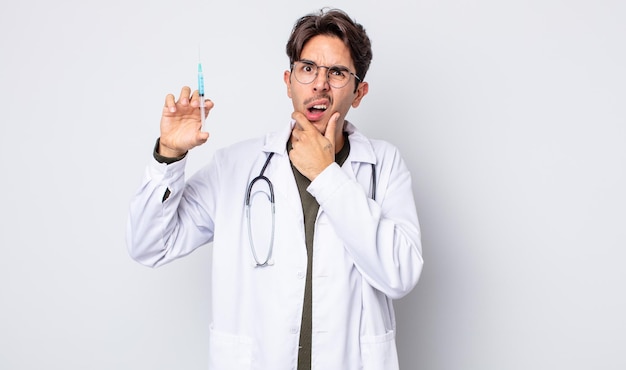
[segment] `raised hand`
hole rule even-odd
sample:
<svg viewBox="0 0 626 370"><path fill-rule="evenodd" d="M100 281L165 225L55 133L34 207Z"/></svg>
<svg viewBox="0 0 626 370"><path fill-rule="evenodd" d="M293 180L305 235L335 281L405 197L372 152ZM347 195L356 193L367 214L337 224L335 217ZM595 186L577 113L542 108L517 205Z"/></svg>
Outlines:
<svg viewBox="0 0 626 370"><path fill-rule="evenodd" d="M337 111L329 119L324 135L300 112L293 112L292 117L296 122L292 132L291 143L292 141L292 149L289 154L292 163L300 173L312 181L325 169L335 161L336 145L336 130L340 115Z"/></svg>
<svg viewBox="0 0 626 370"><path fill-rule="evenodd" d="M160 124L160 139L159 154L168 157L177 157L181 156L194 147L204 144L208 139L209 133L201 130L202 126L199 106L200 100L197 89L192 95L190 87L184 86L177 101L172 93L166 96ZM205 102L206 115L213 108L213 104L208 98Z"/></svg>

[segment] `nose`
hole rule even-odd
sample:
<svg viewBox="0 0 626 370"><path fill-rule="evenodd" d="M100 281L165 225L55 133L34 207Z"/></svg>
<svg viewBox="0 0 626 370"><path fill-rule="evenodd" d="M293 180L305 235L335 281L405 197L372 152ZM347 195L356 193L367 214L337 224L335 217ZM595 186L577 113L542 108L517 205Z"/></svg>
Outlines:
<svg viewBox="0 0 626 370"><path fill-rule="evenodd" d="M328 67L318 66L318 68L316 76L314 81L313 82L313 87L315 91L324 91L329 90L330 87L329 82L329 71Z"/></svg>

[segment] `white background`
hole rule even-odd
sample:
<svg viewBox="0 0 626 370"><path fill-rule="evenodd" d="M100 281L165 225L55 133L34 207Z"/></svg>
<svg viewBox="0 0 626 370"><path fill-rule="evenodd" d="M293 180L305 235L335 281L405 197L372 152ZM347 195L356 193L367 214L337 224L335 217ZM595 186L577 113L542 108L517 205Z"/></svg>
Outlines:
<svg viewBox="0 0 626 370"><path fill-rule="evenodd" d="M297 2L292 0L254 1L220 1L77 0L10 2L4 0L0 12L0 170L0 369L205 369L210 308L209 275L210 246L160 269L143 268L128 257L124 240L127 206L152 152L164 96L186 84L194 86L199 44L202 51L207 93L217 104L209 120L210 143L190 153L189 174L208 161L215 149L284 126L292 109L281 77L289 62L283 50L295 19L328 4L342 8L366 27L373 41L374 59L369 73L370 93L348 117L370 136L389 140L400 148L414 176L414 190L423 233L425 268L419 285L409 296L397 302L399 358L404 369L446 370L557 369L626 369L626 3L619 0L529 0L525 1L457 0Z"/></svg>

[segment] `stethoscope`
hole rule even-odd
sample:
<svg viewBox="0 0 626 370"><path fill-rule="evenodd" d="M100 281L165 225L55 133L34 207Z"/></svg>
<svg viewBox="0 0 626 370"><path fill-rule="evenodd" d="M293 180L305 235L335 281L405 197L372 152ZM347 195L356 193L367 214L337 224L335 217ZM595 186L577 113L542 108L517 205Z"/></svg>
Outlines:
<svg viewBox="0 0 626 370"><path fill-rule="evenodd" d="M273 261L271 261L274 241L275 223L275 202L272 182L264 174L265 171L275 152L271 152L265 162L259 175L252 180L247 187L245 203L246 210L247 226L250 245L253 257L257 267L263 267L273 265ZM269 189L269 194L268 198L271 204L272 226L272 230L267 255L264 261L260 262L257 256L253 240L251 223L250 212L250 204L251 194L253 186L258 181L262 181L266 183Z"/></svg>
<svg viewBox="0 0 626 370"><path fill-rule="evenodd" d="M251 180L247 188L245 202L247 225L250 247L255 263L255 267L264 267L273 265L272 255L274 242L275 228L275 200L274 196L273 185L269 178L264 175L264 173L271 159L275 153L271 152L265 162L258 176ZM260 261L257 255L253 239L250 213L251 203L250 204L253 185L259 181L265 182L268 186L269 192L268 198L271 204L272 224L272 228L267 255L263 261ZM372 186L371 199L376 201L376 177L375 164L371 163L372 173Z"/></svg>

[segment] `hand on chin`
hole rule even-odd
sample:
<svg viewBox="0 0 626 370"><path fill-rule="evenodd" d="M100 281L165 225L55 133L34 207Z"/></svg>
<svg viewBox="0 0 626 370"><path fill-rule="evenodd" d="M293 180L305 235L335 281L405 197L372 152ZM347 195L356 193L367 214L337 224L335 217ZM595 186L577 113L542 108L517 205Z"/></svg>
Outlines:
<svg viewBox="0 0 626 370"><path fill-rule="evenodd" d="M309 114L309 112L306 112L305 115L306 119L323 135L325 133L326 127L327 127L329 118L324 115L325 114L320 115L316 114Z"/></svg>

